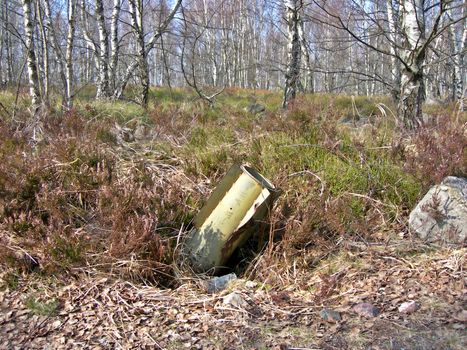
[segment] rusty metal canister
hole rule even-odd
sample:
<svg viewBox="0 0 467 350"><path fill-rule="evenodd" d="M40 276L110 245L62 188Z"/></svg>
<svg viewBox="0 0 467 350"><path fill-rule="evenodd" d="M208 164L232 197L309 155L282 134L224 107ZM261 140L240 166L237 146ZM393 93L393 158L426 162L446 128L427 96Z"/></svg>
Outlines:
<svg viewBox="0 0 467 350"><path fill-rule="evenodd" d="M251 235L259 221L264 220L269 211L275 198L276 189L272 183L253 168L246 165L233 165L217 186L203 207L194 219L194 226L187 240L186 245L191 263L196 271L206 271L224 266L236 248L244 244Z"/></svg>

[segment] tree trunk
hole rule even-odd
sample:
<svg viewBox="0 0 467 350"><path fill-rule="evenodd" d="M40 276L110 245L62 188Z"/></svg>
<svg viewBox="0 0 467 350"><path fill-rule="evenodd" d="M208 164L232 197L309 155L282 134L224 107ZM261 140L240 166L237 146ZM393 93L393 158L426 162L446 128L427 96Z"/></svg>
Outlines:
<svg viewBox="0 0 467 350"><path fill-rule="evenodd" d="M299 32L299 23L300 19L299 10L299 0L284 0L284 4L286 8L286 14L288 29L288 55L285 79L286 79L285 84L283 101L282 106L283 108L287 108L290 101L296 97L299 82L300 74L301 48Z"/></svg>
<svg viewBox="0 0 467 350"><path fill-rule="evenodd" d="M59 75L63 85L63 100L62 104L66 107L70 107L70 97L71 92L69 89L71 85L68 81L68 76L66 64L66 60L63 55L55 29L52 23L52 15L49 0L44 0L44 4L45 16L46 20L45 23L48 31L51 44L55 54L55 60ZM68 35L70 35L70 24L69 22ZM67 50L69 46L67 42ZM69 0L70 2L74 0Z"/></svg>
<svg viewBox="0 0 467 350"><path fill-rule="evenodd" d="M6 74L6 78L7 84L11 84L13 79L13 70L12 47L11 33L8 29L10 24L10 16L6 0L2 5L4 12L4 21L5 37L4 37L6 60L7 69Z"/></svg>
<svg viewBox="0 0 467 350"><path fill-rule="evenodd" d="M140 84L141 82L142 90L140 96L140 100L143 107L147 107L148 102L149 86L150 85L149 78L149 69L147 59L147 53L145 49L144 33L143 20L143 2L140 0L129 0L131 23L136 41L138 49L138 55L137 60L139 61L138 65Z"/></svg>
<svg viewBox="0 0 467 350"><path fill-rule="evenodd" d="M401 56L403 63L401 74L401 88L400 97L398 105L398 113L406 129L414 129L421 125L422 117L422 105L425 99L425 94L423 68L423 64L425 60L426 48L425 44L426 40L425 35L425 19L423 6L424 0L406 0L401 3L402 28L402 32L404 36L403 48L401 51Z"/></svg>
<svg viewBox="0 0 467 350"><path fill-rule="evenodd" d="M110 82L111 92L114 93L116 87L117 71L119 51L118 42L118 29L119 21L121 6L121 0L114 0L113 10L112 14L111 23L111 48L110 69L109 80Z"/></svg>
<svg viewBox="0 0 467 350"><path fill-rule="evenodd" d="M465 67L464 62L465 52L467 41L467 28L465 16L467 16L467 7L466 0L464 0L462 6L463 13L464 18L461 22L463 30L462 29L462 34L459 38L456 34L456 28L453 24L449 27L453 50L453 62L454 66L453 87L453 91L454 99L459 102L460 106L459 107L460 111L464 109L464 90L465 80L464 73ZM450 17L455 18L451 8L450 13L449 12Z"/></svg>
<svg viewBox="0 0 467 350"><path fill-rule="evenodd" d="M308 47L307 41L305 37L303 22L300 20L298 26L299 35L300 39L301 51L304 57L306 72L304 80L304 88L305 92L314 93L313 78L313 71L311 65Z"/></svg>
<svg viewBox="0 0 467 350"><path fill-rule="evenodd" d="M22 0L23 11L24 13L25 40L27 47L27 62L29 81L30 89L30 93L32 101L32 106L35 114L38 110L41 100L39 85L38 75L36 63L36 58L34 45L32 17L32 0Z"/></svg>
<svg viewBox="0 0 467 350"><path fill-rule="evenodd" d="M180 7L183 0L177 0L169 14L155 31L153 35L145 47L144 55L140 54L138 58L131 63L127 68L123 76L115 90L113 97L115 99L120 99L122 96L128 81L134 72L137 67L141 64L142 60L146 63L146 67L142 68L148 73L147 57L149 53L154 47L157 41L163 33L164 33ZM149 90L149 81L147 81L147 87ZM147 74L148 80L149 78L149 74ZM144 38L144 32L143 35Z"/></svg>
<svg viewBox="0 0 467 350"><path fill-rule="evenodd" d="M4 66L4 48L6 48L6 33L7 31L5 30L3 25L0 25L0 88L4 86L3 85L6 80L4 76L5 69ZM6 11L5 4L4 6L3 1L0 1L0 21L6 25L5 13ZM6 62L6 65L8 65L8 62Z"/></svg>
<svg viewBox="0 0 467 350"><path fill-rule="evenodd" d="M392 83L391 94L394 101L398 101L401 89L401 64L397 56L398 55L397 20L398 17L395 13L392 0L386 0L387 10L387 15L389 30L390 48L389 46L391 57L391 73Z"/></svg>
<svg viewBox="0 0 467 350"><path fill-rule="evenodd" d="M96 14L98 27L99 37L99 73L98 71L99 76L96 99L105 99L109 97L109 90L108 53L108 35L105 24L104 8L103 4L103 0L95 0L96 10Z"/></svg>
<svg viewBox="0 0 467 350"><path fill-rule="evenodd" d="M42 83L43 89L43 98L46 103L48 103L49 97L49 84L50 86L49 79L49 43L48 36L45 30L46 27L43 22L43 15L40 0L36 0L36 18L38 18L39 29L41 37L42 43L42 48L43 70L43 79Z"/></svg>
<svg viewBox="0 0 467 350"><path fill-rule="evenodd" d="M68 0L68 31L67 38L66 61L66 79L65 100L65 104L67 108L71 108L73 104L73 51L74 43L75 21L75 7L74 0Z"/></svg>

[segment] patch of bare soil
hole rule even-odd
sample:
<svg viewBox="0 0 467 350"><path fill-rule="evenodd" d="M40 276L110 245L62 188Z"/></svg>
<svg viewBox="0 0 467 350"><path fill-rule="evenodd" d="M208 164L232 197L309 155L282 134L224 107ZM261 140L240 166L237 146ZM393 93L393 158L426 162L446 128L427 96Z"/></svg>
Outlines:
<svg viewBox="0 0 467 350"><path fill-rule="evenodd" d="M466 264L466 249L417 250L405 245L389 247L385 246L370 246L346 251L329 259L309 273L309 286L300 290L295 286L279 289L261 282L254 284L241 280L234 281L228 289L216 294L207 294L196 281L190 281L172 290L136 284L106 276L81 276L64 283L32 274L20 276L18 280L12 280L7 271L2 272L4 283L0 296L0 349L71 349L78 348L101 349L356 349L467 349L466 317L467 295L465 270ZM353 307L360 302L370 303L381 312L375 317L360 316ZM409 300L415 300L420 307L412 313L404 314L398 310L400 304ZM325 307L339 313L341 320L324 320L321 312ZM239 303L228 302L227 295L236 292Z"/></svg>

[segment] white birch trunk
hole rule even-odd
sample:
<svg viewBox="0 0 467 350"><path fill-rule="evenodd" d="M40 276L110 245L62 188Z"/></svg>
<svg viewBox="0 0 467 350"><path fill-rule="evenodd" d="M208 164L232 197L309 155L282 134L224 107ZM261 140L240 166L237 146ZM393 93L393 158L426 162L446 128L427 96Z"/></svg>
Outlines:
<svg viewBox="0 0 467 350"><path fill-rule="evenodd" d="M138 53L137 60L139 61L138 65L139 71L139 76L142 87L142 91L140 97L141 102L144 107L147 107L148 102L149 86L149 69L148 65L147 58L148 53L145 48L144 34L143 19L143 4L142 0L129 0L131 22L134 34L136 38L137 47Z"/></svg>
<svg viewBox="0 0 467 350"><path fill-rule="evenodd" d="M286 79L285 84L283 101L282 106L283 108L287 108L290 101L296 97L297 90L299 82L300 74L301 48L299 32L299 23L300 19L299 10L299 0L284 0L284 4L286 9L286 14L288 30L288 43L287 48L288 54L285 78Z"/></svg>
<svg viewBox="0 0 467 350"><path fill-rule="evenodd" d="M111 46L110 69L109 76L110 86L112 90L113 94L116 86L117 73L118 61L119 52L118 41L118 32L119 22L121 7L121 0L113 0L113 8L111 22Z"/></svg>
<svg viewBox="0 0 467 350"><path fill-rule="evenodd" d="M149 53L154 47L157 41L163 33L164 33L180 7L182 0L177 0L171 11L159 27L155 30L153 35L145 47L145 52L146 58ZM136 59L128 66L123 76L115 90L113 97L115 99L120 99L122 96L125 88L130 78L133 74L135 70L139 65L142 61L140 59Z"/></svg>
<svg viewBox="0 0 467 350"><path fill-rule="evenodd" d="M464 109L464 93L465 79L463 70L465 70L464 61L466 47L467 41L467 28L465 16L467 11L466 7L466 0L464 0L462 6L463 4L463 14L464 18L461 22L463 30L462 29L462 34L459 38L456 32L456 28L453 24L449 27L452 44L454 50L453 55L454 70L453 89L453 93L454 97L460 104L459 108L462 110ZM451 18L455 18L451 8L449 15Z"/></svg>
<svg viewBox="0 0 467 350"><path fill-rule="evenodd" d="M401 29L404 37L403 48L400 54L404 64L401 73L401 90L398 108L399 117L401 118L406 128L413 129L419 126L422 120L422 104L425 98L424 80L423 73L423 64L425 60L426 49L424 5L424 0L402 0L400 9L402 18Z"/></svg>
<svg viewBox="0 0 467 350"><path fill-rule="evenodd" d="M313 71L311 65L310 58L308 50L308 45L305 36L304 30L303 21L299 20L298 29L300 39L301 51L304 57L306 72L304 80L304 88L305 92L309 92L314 93L313 78Z"/></svg>
<svg viewBox="0 0 467 350"><path fill-rule="evenodd" d="M36 0L36 18L38 18L39 30L42 42L43 75L42 79L43 93L43 100L47 102L49 97L49 53L48 55L49 49L49 43L48 36L45 30L46 26L44 25L43 18L42 8L40 2L41 1Z"/></svg>
<svg viewBox="0 0 467 350"><path fill-rule="evenodd" d="M98 27L99 37L99 73L99 79L97 89L97 99L105 99L109 97L109 86L108 57L108 35L105 24L104 8L103 4L103 0L95 0L96 10L96 14Z"/></svg>
<svg viewBox="0 0 467 350"><path fill-rule="evenodd" d="M386 0L387 10L387 17L388 21L389 33L390 44L389 51L391 55L391 69L392 89L391 93L394 101L398 101L400 93L401 86L401 63L397 57L398 53L397 44L398 46L397 25L397 17L394 11L393 2L392 0Z"/></svg>
<svg viewBox="0 0 467 350"><path fill-rule="evenodd" d="M73 72L73 52L74 44L75 22L75 5L74 0L68 0L68 30L67 37L66 60L66 75L65 98L65 104L67 108L71 108L73 104L73 79L74 81Z"/></svg>
<svg viewBox="0 0 467 350"><path fill-rule="evenodd" d="M35 51L33 34L32 9L32 0L22 0L22 5L24 14L25 40L27 47L27 63L30 91L34 113L37 111L41 102L41 98L40 93Z"/></svg>

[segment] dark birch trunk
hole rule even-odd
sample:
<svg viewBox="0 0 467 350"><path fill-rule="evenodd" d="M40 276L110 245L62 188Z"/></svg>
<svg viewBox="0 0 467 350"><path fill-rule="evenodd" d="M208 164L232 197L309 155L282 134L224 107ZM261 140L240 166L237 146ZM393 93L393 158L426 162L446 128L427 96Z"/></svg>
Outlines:
<svg viewBox="0 0 467 350"><path fill-rule="evenodd" d="M299 13L299 0L284 0L284 4L286 8L286 13L288 29L288 55L285 79L286 79L285 84L283 101L282 106L283 108L287 108L290 101L296 97L300 79L301 44L300 42L299 27L300 16Z"/></svg>

